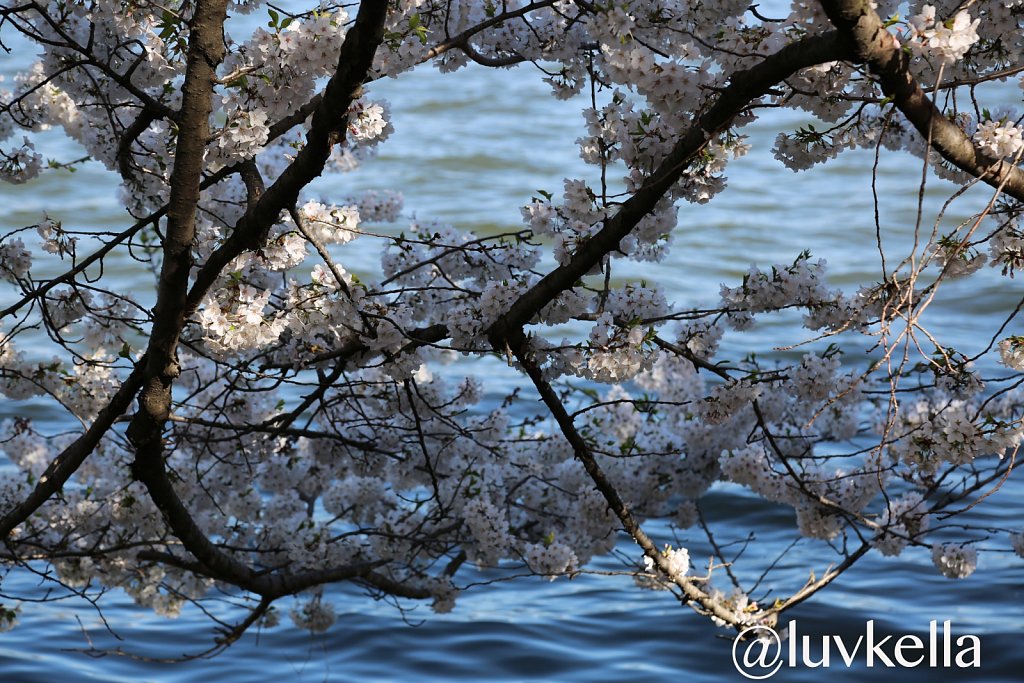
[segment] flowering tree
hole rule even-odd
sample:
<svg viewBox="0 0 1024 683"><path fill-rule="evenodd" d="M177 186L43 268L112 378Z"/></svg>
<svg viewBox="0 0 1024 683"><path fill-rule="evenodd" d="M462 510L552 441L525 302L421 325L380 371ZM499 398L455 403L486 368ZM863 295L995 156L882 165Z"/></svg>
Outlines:
<svg viewBox="0 0 1024 683"><path fill-rule="evenodd" d="M79 428L50 435L25 418L3 421L0 447L12 465L0 473L0 532L7 569L37 572L73 592L120 586L142 604L170 614L219 585L240 598L238 619L217 641L226 646L290 595L295 623L315 630L329 627L334 614L322 586L348 580L381 594L453 607L466 567L502 565L553 578L579 571L625 532L639 545L634 570L640 583L664 588L721 625L770 624L873 551L896 556L907 546L930 546L939 572L960 578L974 571L978 549L1024 546L1017 530L954 525L954 515L993 491L1010 473L1021 434L1020 376L981 378L974 363L997 353L1012 370L1024 369L1024 340L999 327L979 355L968 357L932 338L919 319L949 280L992 266L1011 278L1024 261L1022 131L1017 113L985 107L982 86L1022 72L1024 6L1015 1L913 3L907 18L888 0L794 1L788 14L769 16L747 2L381 0L287 9L255 0L185 0L157 4L127 0L5 0L0 6L0 40L27 39L42 49L41 60L0 95L0 175L17 184L46 172L31 133L56 125L119 177L128 219L120 232L88 233L53 211L37 225L9 229L0 242L0 276L15 293L0 314L0 391L12 402L43 396ZM768 106L807 110L824 124L777 133L774 154L796 172L855 148L908 151L921 157L926 174L992 188L985 211L947 234L926 233L896 262L880 251L882 279L851 293L828 287L824 265L805 254L765 270L754 267L712 307L671 306L655 282L612 286L611 273L620 260L658 261L669 251L680 202L706 203L724 190L727 163L748 150L742 130ZM563 191L524 200L522 229L485 237L421 222L400 230L401 195L385 189L325 204L304 194L321 173L353 170L392 130L387 103L373 99L374 82L426 62L454 75L467 63L538 69L558 99L588 91L580 155L600 171L600 184L567 179ZM819 540L836 555L827 572L763 605L751 601L746 563L770 580L772 570L717 544L698 507L708 488L737 486L795 513L795 535ZM802 310L808 335L836 342L789 365L718 356L721 336L781 309ZM523 391L484 401L478 381L448 375L474 367L468 360L441 371L436 361L456 355L500 358L520 374ZM707 536L717 555L704 574L691 568L687 549L655 543L641 523L660 518ZM380 242L378 276L363 280L347 272L345 244L356 238ZM152 292L117 292L103 266L118 260L152 270ZM846 341L874 343L872 368L858 372L840 362ZM258 12L270 19L249 35L234 35L230 15ZM557 338L552 329L568 322L581 336Z"/></svg>

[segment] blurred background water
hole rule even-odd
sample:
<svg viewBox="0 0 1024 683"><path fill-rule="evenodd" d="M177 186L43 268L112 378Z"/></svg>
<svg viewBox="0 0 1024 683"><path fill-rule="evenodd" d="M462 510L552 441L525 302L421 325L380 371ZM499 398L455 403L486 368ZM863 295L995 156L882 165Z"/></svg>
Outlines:
<svg viewBox="0 0 1024 683"><path fill-rule="evenodd" d="M19 628L0 636L0 681L193 681L216 677L232 681L296 680L321 681L635 681L682 674L694 681L741 680L733 669L728 636L663 593L638 590L627 576L582 575L573 580L520 579L467 591L452 614L434 615L423 605L405 613L344 586L330 590L340 618L329 632L314 636L286 625L250 634L215 660L170 664L118 656L89 657L79 650L121 648L143 657L162 660L204 650L212 641L211 622L193 608L171 622L136 607L119 591L104 598L103 614L118 637L107 631L98 612L82 602L23 604ZM426 66L397 80L372 84L370 95L390 100L396 130L379 155L357 173L324 177L307 195L336 201L362 189L396 189L404 194L407 214L484 232L520 229L520 210L540 188L559 195L564 177L595 178L596 170L583 166L573 141L582 134L581 101L556 102L533 68L493 71L475 67L447 77ZM660 264L617 264L616 278L658 281L678 306L714 304L721 283L735 286L750 264L790 263L804 248L829 262L832 284L849 289L881 279L871 195L872 152L851 152L824 166L795 176L771 156L774 135L811 120L794 112L770 112L746 129L752 152L729 166L729 188L707 206L683 205L671 255ZM954 633L977 633L982 639L982 666L979 670L883 669L830 669L845 680L1020 681L1024 563L1010 553L983 555L978 572L964 581L947 581L935 571L926 551L914 549L893 560L869 556L818 597L787 614L804 633L841 635L853 643L871 618L883 632L926 634L930 620L952 620ZM93 163L75 173L51 173L23 187L0 186L0 230L38 223L44 210L73 228L119 230L129 223L118 203L114 177ZM982 331L1013 309L1022 294L1020 281L1001 278L994 270L948 288L925 322L946 343L971 356L989 344ZM713 527L740 539L753 530L758 540L749 550L773 558L790 543L792 516L724 486L707 497L705 513ZM920 163L908 155L884 153L877 171L882 232L892 255L913 239ZM776 316L744 334L726 337L725 358L803 340L791 317ZM1024 490L1014 476L985 511L985 522L1019 528ZM808 544L787 556L783 567L799 587L809 566L823 572L834 556ZM488 394L500 398L513 380L498 364L467 360L456 370L488 378ZM343 263L347 270L370 273L377 267L376 245L358 240L347 246ZM982 188L955 202L942 223L948 230L983 206L989 196ZM925 199L925 232L953 186L930 180ZM40 147L48 156L65 162L82 154L54 133L42 135ZM18 405L0 402L0 419L26 411L44 422L58 419L44 404ZM124 266L113 274L124 291L145 291L147 274ZM10 576L3 583L3 592L40 596L31 576ZM775 680L819 680L821 671L783 668ZM698 566L707 544L700 537L682 537ZM26 52L0 63L7 77L32 57ZM590 569L613 572L624 568L615 558L601 558ZM625 540L618 549L636 560L637 554ZM1005 90L1010 106L1020 92ZM853 353L847 362L867 364Z"/></svg>

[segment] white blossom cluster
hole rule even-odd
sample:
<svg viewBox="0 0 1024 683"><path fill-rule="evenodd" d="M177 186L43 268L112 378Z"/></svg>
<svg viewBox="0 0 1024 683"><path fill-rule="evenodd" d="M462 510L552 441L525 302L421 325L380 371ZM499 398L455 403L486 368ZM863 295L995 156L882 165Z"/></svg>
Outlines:
<svg viewBox="0 0 1024 683"><path fill-rule="evenodd" d="M473 558L481 566L490 566L496 564L500 558L507 554L511 541L511 537L509 533L507 515L501 514L497 507L483 498L475 498L466 504L463 509L464 518L471 534L476 541L476 547ZM531 562L531 566L535 566L536 562Z"/></svg>
<svg viewBox="0 0 1024 683"><path fill-rule="evenodd" d="M322 633L327 631L335 622L337 618L333 606L329 603L323 601L321 595L317 594L302 602L291 611L290 615L296 626L312 633Z"/></svg>
<svg viewBox="0 0 1024 683"><path fill-rule="evenodd" d="M354 140L362 142L374 141L378 142L383 140L390 129L384 103L356 101L349 110L349 132Z"/></svg>
<svg viewBox="0 0 1024 683"><path fill-rule="evenodd" d="M974 546L952 543L937 543L932 546L932 560L937 569L947 578L962 579L971 575L977 567L977 552Z"/></svg>
<svg viewBox="0 0 1024 683"><path fill-rule="evenodd" d="M1008 367L1015 370L1024 370L1024 338L1016 337L1010 337L1000 341L998 345L999 349L1001 362Z"/></svg>
<svg viewBox="0 0 1024 683"><path fill-rule="evenodd" d="M720 292L722 308L728 311L728 322L734 329L741 330L749 328L753 323L755 314L784 309L788 307L800 307L808 310L804 323L812 329L846 327L852 325L857 326L862 322L866 313L862 305L850 300L841 292L828 289L825 279L826 262L822 259L812 263L808 253L803 253L789 266L775 265L769 275L756 266L751 266L739 287L722 286Z"/></svg>
<svg viewBox="0 0 1024 683"><path fill-rule="evenodd" d="M922 476L934 475L943 465L968 463L981 454L1002 454L1006 448L1013 448L1020 438L1020 428L1012 423L998 423L984 424L983 418L979 419L976 400L952 399L944 392L903 405L898 417L895 435L899 437L887 449L894 462L901 462L912 467Z"/></svg>
<svg viewBox="0 0 1024 683"><path fill-rule="evenodd" d="M266 313L272 290L260 292L250 285L242 284L232 293L227 301L208 300L199 314L197 321L203 330L204 340L210 349L218 352L251 350L260 348L277 341L284 330L286 323L281 317Z"/></svg>
<svg viewBox="0 0 1024 683"><path fill-rule="evenodd" d="M369 190L354 200L361 219L370 222L382 222L389 223L397 220L403 205L403 198L401 193L390 190L379 191Z"/></svg>
<svg viewBox="0 0 1024 683"><path fill-rule="evenodd" d="M592 352L585 366L579 368L578 375L600 382L620 382L630 379L643 369L649 368L655 356L645 344L645 327L636 326L626 329L614 324L611 313L605 313L599 317L590 333L589 342Z"/></svg>
<svg viewBox="0 0 1024 683"><path fill-rule="evenodd" d="M1018 228L1016 219L1012 217L1010 219L1000 224L993 233L989 243L989 263L992 268L1001 268L1002 274L1013 277L1018 268L1024 267L1024 235Z"/></svg>
<svg viewBox="0 0 1024 683"><path fill-rule="evenodd" d="M233 47L228 55L222 68L229 78L222 91L223 108L227 111L246 112L259 112L273 122L291 113L313 95L316 79L331 74L337 65L339 51L349 20L348 14L342 9L331 10L316 11L302 18L291 20L282 29L280 23L270 31L259 27L249 39Z"/></svg>
<svg viewBox="0 0 1024 683"><path fill-rule="evenodd" d="M909 19L909 44L913 50L936 60L942 65L953 65L962 59L966 53L980 39L976 31L981 19L972 19L967 10L961 10L949 21L936 15L936 8L931 5L924 5L920 13Z"/></svg>
<svg viewBox="0 0 1024 683"><path fill-rule="evenodd" d="M995 158L1000 159L1016 157L1019 152L1024 148L1024 137L1022 137L1022 129L1015 125L991 120L980 123L973 137L975 144Z"/></svg>
<svg viewBox="0 0 1024 683"><path fill-rule="evenodd" d="M548 543L535 543L527 545L524 555L526 562L530 569L539 574L548 576L550 580L554 580L559 575L577 569L579 562L572 549L564 544L556 541Z"/></svg>
<svg viewBox="0 0 1024 683"><path fill-rule="evenodd" d="M706 423L714 425L721 424L737 414L742 409L748 407L761 396L763 387L748 381L740 381L721 385L712 389L702 402L699 409L702 420Z"/></svg>
<svg viewBox="0 0 1024 683"><path fill-rule="evenodd" d="M217 170L239 159L252 159L260 152L269 140L268 114L264 110L250 111L236 110L228 121L223 127L215 145L209 151L207 159L212 169Z"/></svg>
<svg viewBox="0 0 1024 683"><path fill-rule="evenodd" d="M16 148L8 150L0 149L0 180L15 184L24 183L36 177L42 172L43 164L43 157L35 151L35 145L28 137L24 137L21 144Z"/></svg>
<svg viewBox="0 0 1024 683"><path fill-rule="evenodd" d="M750 625L758 622L758 604L750 599L748 595L740 589L735 588L728 594L716 588L711 591L712 603L729 615L729 621L725 621L722 617L716 615L712 617L713 622L720 627L727 627L733 625Z"/></svg>
<svg viewBox="0 0 1024 683"><path fill-rule="evenodd" d="M901 554L911 540L915 540L923 533L927 531L930 525L930 519L922 496L916 492L909 492L898 498L890 499L878 522L879 531L871 543L884 555L893 556Z"/></svg>
<svg viewBox="0 0 1024 683"><path fill-rule="evenodd" d="M1010 541L1012 549L1019 557L1024 558L1024 533L1020 532L1010 533Z"/></svg>
<svg viewBox="0 0 1024 683"><path fill-rule="evenodd" d="M688 549L683 548L674 548L668 547L660 552L667 567L666 572L671 579L683 578L689 571L690 567L690 561ZM643 559L646 571L651 572L656 570L655 561L649 556L645 555Z"/></svg>
<svg viewBox="0 0 1024 683"><path fill-rule="evenodd" d="M317 201L309 201L300 208L299 212L312 236L319 242L323 244L344 244L359 236L358 226L362 218L359 207L351 205L343 206L327 206Z"/></svg>
<svg viewBox="0 0 1024 683"><path fill-rule="evenodd" d="M32 264L32 256L26 248L24 242L19 238L14 238L0 244L0 278L10 282L16 282L28 273Z"/></svg>
<svg viewBox="0 0 1024 683"><path fill-rule="evenodd" d="M940 238L934 246L933 251L937 266L941 269L943 277L948 280L968 277L977 272L988 263L988 258L985 254L964 248L953 235Z"/></svg>

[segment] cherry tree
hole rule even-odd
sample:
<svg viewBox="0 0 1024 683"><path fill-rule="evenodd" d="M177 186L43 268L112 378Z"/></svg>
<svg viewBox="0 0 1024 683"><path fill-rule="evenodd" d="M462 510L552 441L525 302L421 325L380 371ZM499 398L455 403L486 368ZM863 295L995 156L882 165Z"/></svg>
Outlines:
<svg viewBox="0 0 1024 683"><path fill-rule="evenodd" d="M956 514L988 500L1011 473L1021 432L1024 337L1011 335L1012 309L979 354L969 357L932 336L920 318L951 280L994 269L1010 279L1024 263L1021 115L985 104L986 84L1016 79L1024 69L1024 6L1016 0L901 5L887 0L798 0L776 16L749 2L382 0L280 6L257 0L4 0L0 5L0 41L27 40L41 51L39 61L0 92L0 176L16 185L69 164L43 161L33 134L57 127L119 178L125 220L117 232L90 232L55 207L31 226L8 226L0 239L0 275L10 293L0 314L0 391L10 403L43 398L73 427L52 434L26 418L9 417L0 424L0 447L11 465L0 473L0 532L7 571L32 572L86 598L119 587L140 604L169 615L219 588L236 597L237 621L222 627L216 648L227 646L284 600L296 625L322 631L334 621L327 584L352 581L376 597L430 601L435 611L451 610L473 567L500 567L554 579L581 571L625 535L637 544L631 567L639 584L662 588L721 626L770 625L872 552L894 557L913 545L929 547L939 573L965 578L988 550L1024 551L1021 530L957 524ZM617 263L660 261L685 234L676 214L726 194L727 165L750 149L743 128L777 107L807 111L821 123L776 134L779 174L802 171L856 148L920 157L923 187L935 176L991 192L983 212L949 232L918 226L908 254L879 253L881 278L851 292L829 286L825 264L804 252L786 263L755 265L711 306L669 302L657 282L612 283ZM329 199L312 197L307 186L324 173L355 172L400 122L374 93L374 83L424 66L458 76L468 64L535 70L558 99L584 94L579 151L601 180L566 179L563 188L523 199L521 227L508 233L479 235L408 217L394 187ZM794 538L814 539L833 559L806 583L771 585L775 601L756 603L752 590L775 575L756 558L717 542L699 504L711 487L758 497L792 512ZM805 337L833 342L790 363L720 354L720 340L782 310L802 313ZM694 567L687 546L647 535L652 519L708 540L716 553L708 567ZM470 376L484 356L515 370L521 385L504 399ZM116 261L152 274L151 291L120 292L104 265ZM345 245L356 239L380 245L374 278L354 276ZM843 363L844 351L867 341L871 367ZM1010 369L990 379L975 369L995 358ZM13 627L18 612L8 603L1 622Z"/></svg>

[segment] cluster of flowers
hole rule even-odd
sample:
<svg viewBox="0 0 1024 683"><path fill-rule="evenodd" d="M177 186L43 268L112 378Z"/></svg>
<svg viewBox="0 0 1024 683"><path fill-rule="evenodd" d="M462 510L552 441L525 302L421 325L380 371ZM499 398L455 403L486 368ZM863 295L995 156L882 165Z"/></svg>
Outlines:
<svg viewBox="0 0 1024 683"><path fill-rule="evenodd" d="M722 286L720 306L728 312L728 322L734 329L742 330L752 326L755 314L792 307L806 308L805 325L811 329L855 327L864 322L873 311L866 296L851 300L839 290L829 290L824 280L825 260L811 261L809 253L804 252L789 266L773 266L770 276L755 265L749 269L739 287Z"/></svg>
<svg viewBox="0 0 1024 683"><path fill-rule="evenodd" d="M977 566L977 550L972 546L955 543L938 543L932 546L932 561L942 574L948 578L961 579L970 576L975 570Z"/></svg>
<svg viewBox="0 0 1024 683"><path fill-rule="evenodd" d="M667 547L661 553L666 561L668 568L667 574L670 578L674 579L685 576L689 572L690 566L689 552L684 548L675 548ZM649 572L655 571L655 561L650 557L645 555L643 559L645 568Z"/></svg>
<svg viewBox="0 0 1024 683"><path fill-rule="evenodd" d="M980 124L973 137L974 143L997 159L1016 157L1024 146L1024 139L1021 128L1015 125L1001 121L994 121L990 120Z"/></svg>
<svg viewBox="0 0 1024 683"><path fill-rule="evenodd" d="M221 298L229 302L223 308L216 299L207 299L198 317L198 322L203 327L206 343L211 349L222 353L226 351L244 351L262 348L276 342L285 328L285 322L280 317L272 316L268 320L265 314L272 291L259 292L250 285L242 284L234 291L223 288Z"/></svg>
<svg viewBox="0 0 1024 683"><path fill-rule="evenodd" d="M0 150L0 181L18 184L23 183L36 177L41 173L43 166L43 156L36 152L34 143L25 136L20 146L9 151Z"/></svg>
<svg viewBox="0 0 1024 683"><path fill-rule="evenodd" d="M969 13L965 10L958 11L951 21L936 16L936 8L931 5L923 5L921 13L911 18L908 25L908 33L909 45L915 52L937 60L941 65L953 65L960 61L971 47L980 39L976 31L981 19L972 19Z"/></svg>
<svg viewBox="0 0 1024 683"><path fill-rule="evenodd" d="M337 66L339 52L350 18L344 9L339 8L332 11L320 10L290 21L278 21L271 31L260 27L245 41L233 46L222 67L227 77L222 91L221 104L225 112L258 112L271 121L276 121L292 113L313 95L316 79L331 75Z"/></svg>
<svg viewBox="0 0 1024 683"><path fill-rule="evenodd" d="M895 556L901 554L911 540L916 540L920 534L927 531L930 525L930 517L923 499L920 493L913 491L890 500L878 521L879 531L871 543L885 556Z"/></svg>
<svg viewBox="0 0 1024 683"><path fill-rule="evenodd" d="M32 258L23 241L15 237L0 243L0 278L12 283L16 283L27 275L32 265Z"/></svg>

